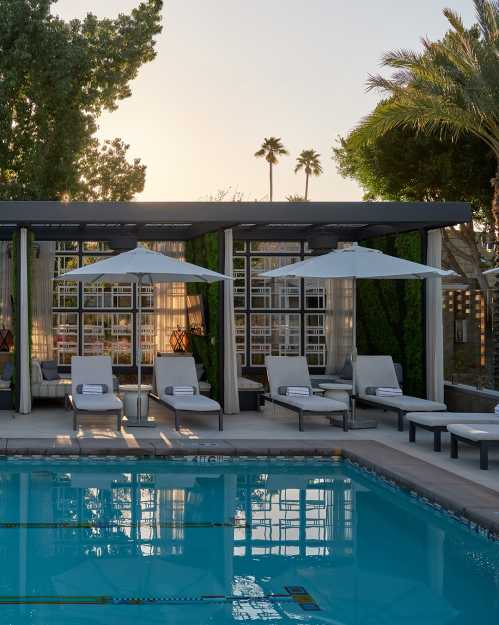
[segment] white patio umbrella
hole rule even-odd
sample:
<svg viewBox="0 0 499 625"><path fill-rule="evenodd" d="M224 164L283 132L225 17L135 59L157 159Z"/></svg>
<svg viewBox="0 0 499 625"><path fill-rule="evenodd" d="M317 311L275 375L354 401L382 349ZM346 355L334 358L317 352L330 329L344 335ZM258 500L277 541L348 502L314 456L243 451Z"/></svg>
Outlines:
<svg viewBox="0 0 499 625"><path fill-rule="evenodd" d="M448 271L395 257L385 254L378 250L359 246L355 243L350 247L333 251L326 254L312 257L302 261L260 274L260 277L269 278L294 277L298 278L353 279L352 329L353 341L351 357L353 374L352 387L355 394L355 364L357 357L356 315L356 279L402 279L434 277L445 277L455 275L454 271Z"/></svg>
<svg viewBox="0 0 499 625"><path fill-rule="evenodd" d="M211 283L232 278L205 268L186 262L177 260L158 252L154 252L140 246L132 250L65 273L55 279L60 280L74 280L84 283L107 282L123 282L137 285L138 301L138 327L136 344L137 348L138 370L138 418L136 423L130 422L129 425L146 425L141 416L142 353L141 344L142 314L142 307L140 294L142 285L171 282L198 282Z"/></svg>

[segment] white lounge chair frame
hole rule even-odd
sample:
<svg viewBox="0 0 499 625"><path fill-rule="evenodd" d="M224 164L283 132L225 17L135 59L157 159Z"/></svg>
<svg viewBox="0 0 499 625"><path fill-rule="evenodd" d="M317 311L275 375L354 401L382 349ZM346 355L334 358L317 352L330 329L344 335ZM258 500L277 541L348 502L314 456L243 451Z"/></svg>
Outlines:
<svg viewBox="0 0 499 625"><path fill-rule="evenodd" d="M218 407L211 410L196 410L195 407L191 410L177 408L172 404L165 400L161 390L169 386L193 386L195 390L195 396L200 396L198 381L196 371L194 358L187 356L177 356L173 357L157 357L155 361L155 375L156 391L153 397L174 413L175 425L175 430L180 431L180 419L182 415L212 415L214 414L218 416L218 427L219 431L223 431L223 411L220 405L214 400L210 400ZM168 371L166 374L166 367Z"/></svg>
<svg viewBox="0 0 499 625"><path fill-rule="evenodd" d="M329 418L330 425L334 425L333 417L338 415L342 416L343 424L343 431L348 432L348 420L349 412L348 408L345 410L308 410L301 408L286 400L286 395L279 396L279 387L286 386L306 386L311 388L311 383L306 358L297 356L267 356L265 362L270 389L270 393L263 396L265 401L285 408L298 414L298 424L300 432L304 431L303 422L304 416L309 415L322 415ZM323 399L325 404L336 401L319 397L314 397L314 399L319 401Z"/></svg>
<svg viewBox="0 0 499 625"><path fill-rule="evenodd" d="M392 398L384 402L382 397L374 396L370 396L365 393L366 387L387 387L400 388L392 358L389 356L366 356L358 356L355 364L356 370L356 383L355 398L365 404L380 408L386 411L394 411L397 415L397 423L398 431L404 432L404 425L405 415L411 412L435 412L439 411L444 412L446 408L445 404L419 398L412 397L402 394L399 399L407 398L421 402L420 406L416 409L407 409L399 407L393 405L397 398Z"/></svg>
<svg viewBox="0 0 499 625"><path fill-rule="evenodd" d="M72 394L67 396L67 405L73 412L73 430L78 430L78 416L88 415L99 416L116 416L116 428L120 432L123 416L123 407L110 409L96 410L94 409L90 410L78 408L73 398L77 391L77 386L81 384L106 384L108 388L108 393L104 394L103 397L111 395L115 396L113 392L113 385L112 362L110 357L104 356L73 356L71 364Z"/></svg>

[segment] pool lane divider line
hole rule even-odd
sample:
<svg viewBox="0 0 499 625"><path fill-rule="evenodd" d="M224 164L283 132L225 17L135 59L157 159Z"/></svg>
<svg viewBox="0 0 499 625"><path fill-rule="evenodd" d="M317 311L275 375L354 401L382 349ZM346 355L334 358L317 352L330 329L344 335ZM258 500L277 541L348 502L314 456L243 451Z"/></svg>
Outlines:
<svg viewBox="0 0 499 625"><path fill-rule="evenodd" d="M187 597L124 597L100 596L0 596L0 606L11 605L54 605L77 606L87 605L100 606L148 606L229 604L246 603L268 603L275 604L292 603L297 604L303 611L316 611L320 609L308 592L302 586L290 586L285 588L286 593L276 594L268 594L259 596L247 595L236 596L216 595L206 595Z"/></svg>
<svg viewBox="0 0 499 625"><path fill-rule="evenodd" d="M218 522L165 522L151 523L147 521L133 522L129 521L125 522L107 522L64 521L60 522L0 522L0 530L3 529L119 529L151 527L157 527L163 529L207 529L226 528L245 529L249 527L246 523L234 521Z"/></svg>

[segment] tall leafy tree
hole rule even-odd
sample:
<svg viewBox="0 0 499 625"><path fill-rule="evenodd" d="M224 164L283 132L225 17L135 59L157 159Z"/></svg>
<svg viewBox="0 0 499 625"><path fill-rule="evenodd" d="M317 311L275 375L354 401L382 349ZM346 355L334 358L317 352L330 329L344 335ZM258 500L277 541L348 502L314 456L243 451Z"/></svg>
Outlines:
<svg viewBox="0 0 499 625"><path fill-rule="evenodd" d="M449 142L436 135L425 135L411 128L396 127L368 143L359 141L355 130L342 140L333 150L339 172L342 176L355 179L363 189L365 200L432 201L448 201L459 200L471 202L475 223L463 224L452 232L452 237L444 229L443 234L444 253L449 267L469 281L477 279L486 299L488 287L486 279L481 272L487 265L487 259L483 257L483 251L478 244L478 233L473 226L478 226L481 234L492 233L491 194L490 180L495 170L494 156L486 144L472 135L464 134L454 142Z"/></svg>
<svg viewBox="0 0 499 625"><path fill-rule="evenodd" d="M129 146L119 139L105 141L102 145L95 139L90 145L77 165L80 176L78 183L78 190L71 199L83 201L131 201L135 195L144 190L146 166L142 164L140 159L136 158L130 162L127 157Z"/></svg>
<svg viewBox="0 0 499 625"><path fill-rule="evenodd" d="M90 13L83 19L66 22L50 12L56 0L0 0L0 199L10 200L56 199L64 196L94 199L97 192L89 187L97 172L97 160L102 159L109 167L113 161L119 173L115 182L123 190L123 174L127 171L132 177L129 187L124 193L110 190L114 183L110 174L104 182L104 164L100 165L103 198L119 196L126 199L132 190L140 189L143 170L139 163L126 163L126 146L118 140L99 146L96 142L97 119L102 112L116 110L119 101L130 96L130 83L137 75L141 65L155 58L155 38L161 30L161 0L145 0L128 14L121 14L115 19L99 19Z"/></svg>
<svg viewBox="0 0 499 625"><path fill-rule="evenodd" d="M303 150L297 158L297 163L295 167L295 174L302 170L305 172L305 200L308 200L309 182L310 175L319 176L323 173L323 170L320 161L320 155L313 149L308 150Z"/></svg>
<svg viewBox="0 0 499 625"><path fill-rule="evenodd" d="M269 195L270 201L273 201L273 166L279 163L278 158L280 156L289 155L288 151L284 147L280 138L272 137L265 138L260 149L255 153L255 157L264 158L269 164Z"/></svg>
<svg viewBox="0 0 499 625"><path fill-rule="evenodd" d="M443 39L435 42L423 38L423 52L401 50L387 53L383 59L383 65L395 70L392 77L372 76L369 80L369 88L379 88L388 94L389 98L361 123L358 129L358 139L370 141L396 127L411 127L426 133L439 133L454 140L466 132L476 136L493 152L496 163L496 174L493 180L494 192L492 207L495 229L496 264L499 265L499 0L474 0L477 23L470 29L466 28L460 16L450 9L443 10L451 28ZM497 333L495 342L494 373L497 386L499 384L499 288L496 288L494 319Z"/></svg>

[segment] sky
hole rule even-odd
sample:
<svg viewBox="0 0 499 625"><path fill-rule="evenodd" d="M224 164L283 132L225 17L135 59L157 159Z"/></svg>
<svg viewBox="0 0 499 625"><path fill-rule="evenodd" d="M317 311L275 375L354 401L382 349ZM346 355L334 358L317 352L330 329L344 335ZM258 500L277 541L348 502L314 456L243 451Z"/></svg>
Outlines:
<svg viewBox="0 0 499 625"><path fill-rule="evenodd" d="M131 157L140 157L147 166L146 190L136 199L151 201L204 200L222 188L240 192L248 200L268 198L268 163L253 156L266 136L280 136L291 155L282 159L274 173L274 200L285 200L289 194L304 194L304 174L294 174L295 160L301 150L313 148L320 153L325 174L311 180L309 199L328 201L360 200L363 192L353 181L340 178L332 157L332 146L372 109L381 95L365 91L367 75L380 71L380 57L386 51L401 48L418 49L421 36L440 38L447 28L442 9L448 6L461 14L467 24L473 21L472 0L239 0L165 0L163 34L158 38L157 59L141 69L139 77L132 83L132 97L120 103L119 110L102 116L98 135L103 139L120 137L130 144ZM105 18L130 11L140 0L59 0L53 11L65 19L83 17L88 11Z"/></svg>

